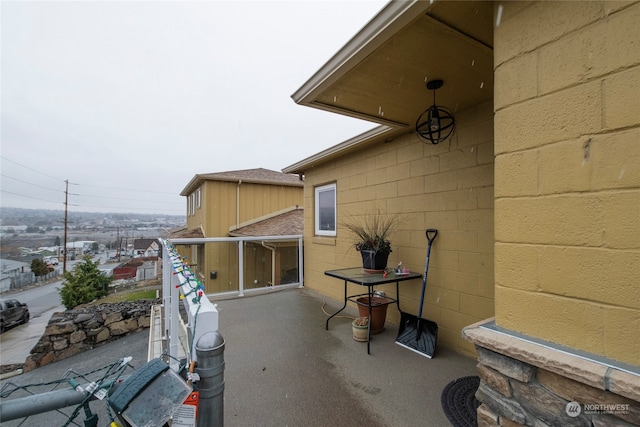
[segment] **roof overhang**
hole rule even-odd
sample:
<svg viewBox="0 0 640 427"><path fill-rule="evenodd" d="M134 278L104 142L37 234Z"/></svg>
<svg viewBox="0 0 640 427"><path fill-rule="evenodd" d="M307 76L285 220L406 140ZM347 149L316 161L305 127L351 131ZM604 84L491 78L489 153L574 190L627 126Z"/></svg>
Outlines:
<svg viewBox="0 0 640 427"><path fill-rule="evenodd" d="M444 86L436 92L436 104L445 106L455 113L493 99L493 1L391 1L318 71L291 96L296 103L369 121L384 125L351 140L346 141L307 159L311 164L301 161L282 170L286 172L303 173L302 167L314 165L323 159L327 160L354 148L359 144L367 144L414 131L416 120L425 109L433 103L433 92L426 90L426 81L442 78Z"/></svg>

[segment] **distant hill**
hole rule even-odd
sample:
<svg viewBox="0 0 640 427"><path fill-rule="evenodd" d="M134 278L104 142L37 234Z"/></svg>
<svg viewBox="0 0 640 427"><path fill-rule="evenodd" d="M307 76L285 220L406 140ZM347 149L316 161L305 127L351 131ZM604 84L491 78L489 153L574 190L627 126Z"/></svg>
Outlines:
<svg viewBox="0 0 640 427"><path fill-rule="evenodd" d="M182 215L148 214L132 213L109 213L87 212L68 212L68 225L73 225L77 226L84 225L118 226L129 227L133 224L153 227L153 226L176 227L186 224L186 217ZM37 227L59 227L64 225L64 210L30 209L7 207L0 207L0 226L16 226L23 225Z"/></svg>

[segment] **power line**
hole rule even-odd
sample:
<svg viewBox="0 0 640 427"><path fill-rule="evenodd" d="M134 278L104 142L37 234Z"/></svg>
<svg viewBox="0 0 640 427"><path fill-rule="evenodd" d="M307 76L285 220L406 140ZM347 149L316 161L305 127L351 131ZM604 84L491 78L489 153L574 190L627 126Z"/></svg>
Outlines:
<svg viewBox="0 0 640 427"><path fill-rule="evenodd" d="M23 183L37 187L47 190L52 191L59 192L63 192L64 194L64 191L58 189L54 189L35 184L19 179L0 173L0 176L14 180Z"/></svg>
<svg viewBox="0 0 640 427"><path fill-rule="evenodd" d="M141 189L135 188L124 188L103 186L86 184L75 183L69 182L69 185L98 188L114 190L123 191L135 192L150 193L171 195L176 196L176 193ZM60 181L65 182L66 180L58 178L36 170L27 166L9 159L1 155L0 158L32 171L40 174Z"/></svg>
<svg viewBox="0 0 640 427"><path fill-rule="evenodd" d="M3 156L0 156L0 158L4 159L4 160L17 165L25 168L29 170L48 177L54 179L64 182L64 180L57 177L54 177L34 169L30 167L14 161L7 158Z"/></svg>
<svg viewBox="0 0 640 427"><path fill-rule="evenodd" d="M37 198L23 195L21 194L16 193L0 189L0 193L1 192L18 196L30 199L41 201L52 203L62 203L64 202L58 201L54 201Z"/></svg>
<svg viewBox="0 0 640 427"><path fill-rule="evenodd" d="M118 200L134 202L151 203L158 203L175 206L183 203L178 202L119 197L113 197L101 195L96 195L71 193L36 184L4 174L0 174L2 176L15 181L35 187L51 191L61 192L72 196L93 198L107 200ZM2 156L0 157L4 160L41 175L73 185L81 187L90 187L108 190L115 190L121 192L125 191L139 193L160 194L176 196L177 194L169 192L155 191L136 188L123 188L84 184L67 182L69 180L63 180ZM10 191L2 190L5 193L10 194L29 199L52 203L61 203ZM96 206L73 203L67 203L70 206L85 208L114 209L118 208L106 206ZM127 210L147 210L149 207L140 208L126 207ZM182 209L169 209L163 208L163 210L174 212L182 212Z"/></svg>

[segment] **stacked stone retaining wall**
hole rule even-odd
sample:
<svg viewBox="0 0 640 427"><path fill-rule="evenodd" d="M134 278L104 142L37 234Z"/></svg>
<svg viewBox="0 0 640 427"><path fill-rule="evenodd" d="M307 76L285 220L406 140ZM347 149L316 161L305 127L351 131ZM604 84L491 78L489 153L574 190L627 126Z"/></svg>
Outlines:
<svg viewBox="0 0 640 427"><path fill-rule="evenodd" d="M598 359L595 355L572 353L562 348L557 348L550 344L543 345L514 335L505 330L498 331L491 328L491 322L480 322L463 329L463 336L475 344L478 357L477 368L481 381L475 397L482 403L477 411L478 427L514 427L518 426L547 427L551 426L618 427L640 426L640 374L636 367L611 360Z"/></svg>
<svg viewBox="0 0 640 427"><path fill-rule="evenodd" d="M115 340L127 334L150 326L151 306L162 303L160 299L140 300L135 302L107 303L91 306L86 306L53 314L42 337L34 347L25 361L23 369L27 372L41 366L70 357L74 355L93 348L98 345Z"/></svg>

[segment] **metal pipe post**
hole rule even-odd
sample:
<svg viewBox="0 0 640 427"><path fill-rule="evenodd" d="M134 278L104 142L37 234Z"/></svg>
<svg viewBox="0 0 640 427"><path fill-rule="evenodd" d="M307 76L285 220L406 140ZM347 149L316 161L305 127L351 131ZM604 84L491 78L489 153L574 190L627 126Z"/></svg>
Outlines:
<svg viewBox="0 0 640 427"><path fill-rule="evenodd" d="M208 332L201 336L196 343L197 364L195 372L200 376L195 388L200 393L198 408L198 412L197 427L222 427L224 423L224 369L225 365L224 358L225 339L217 332Z"/></svg>

